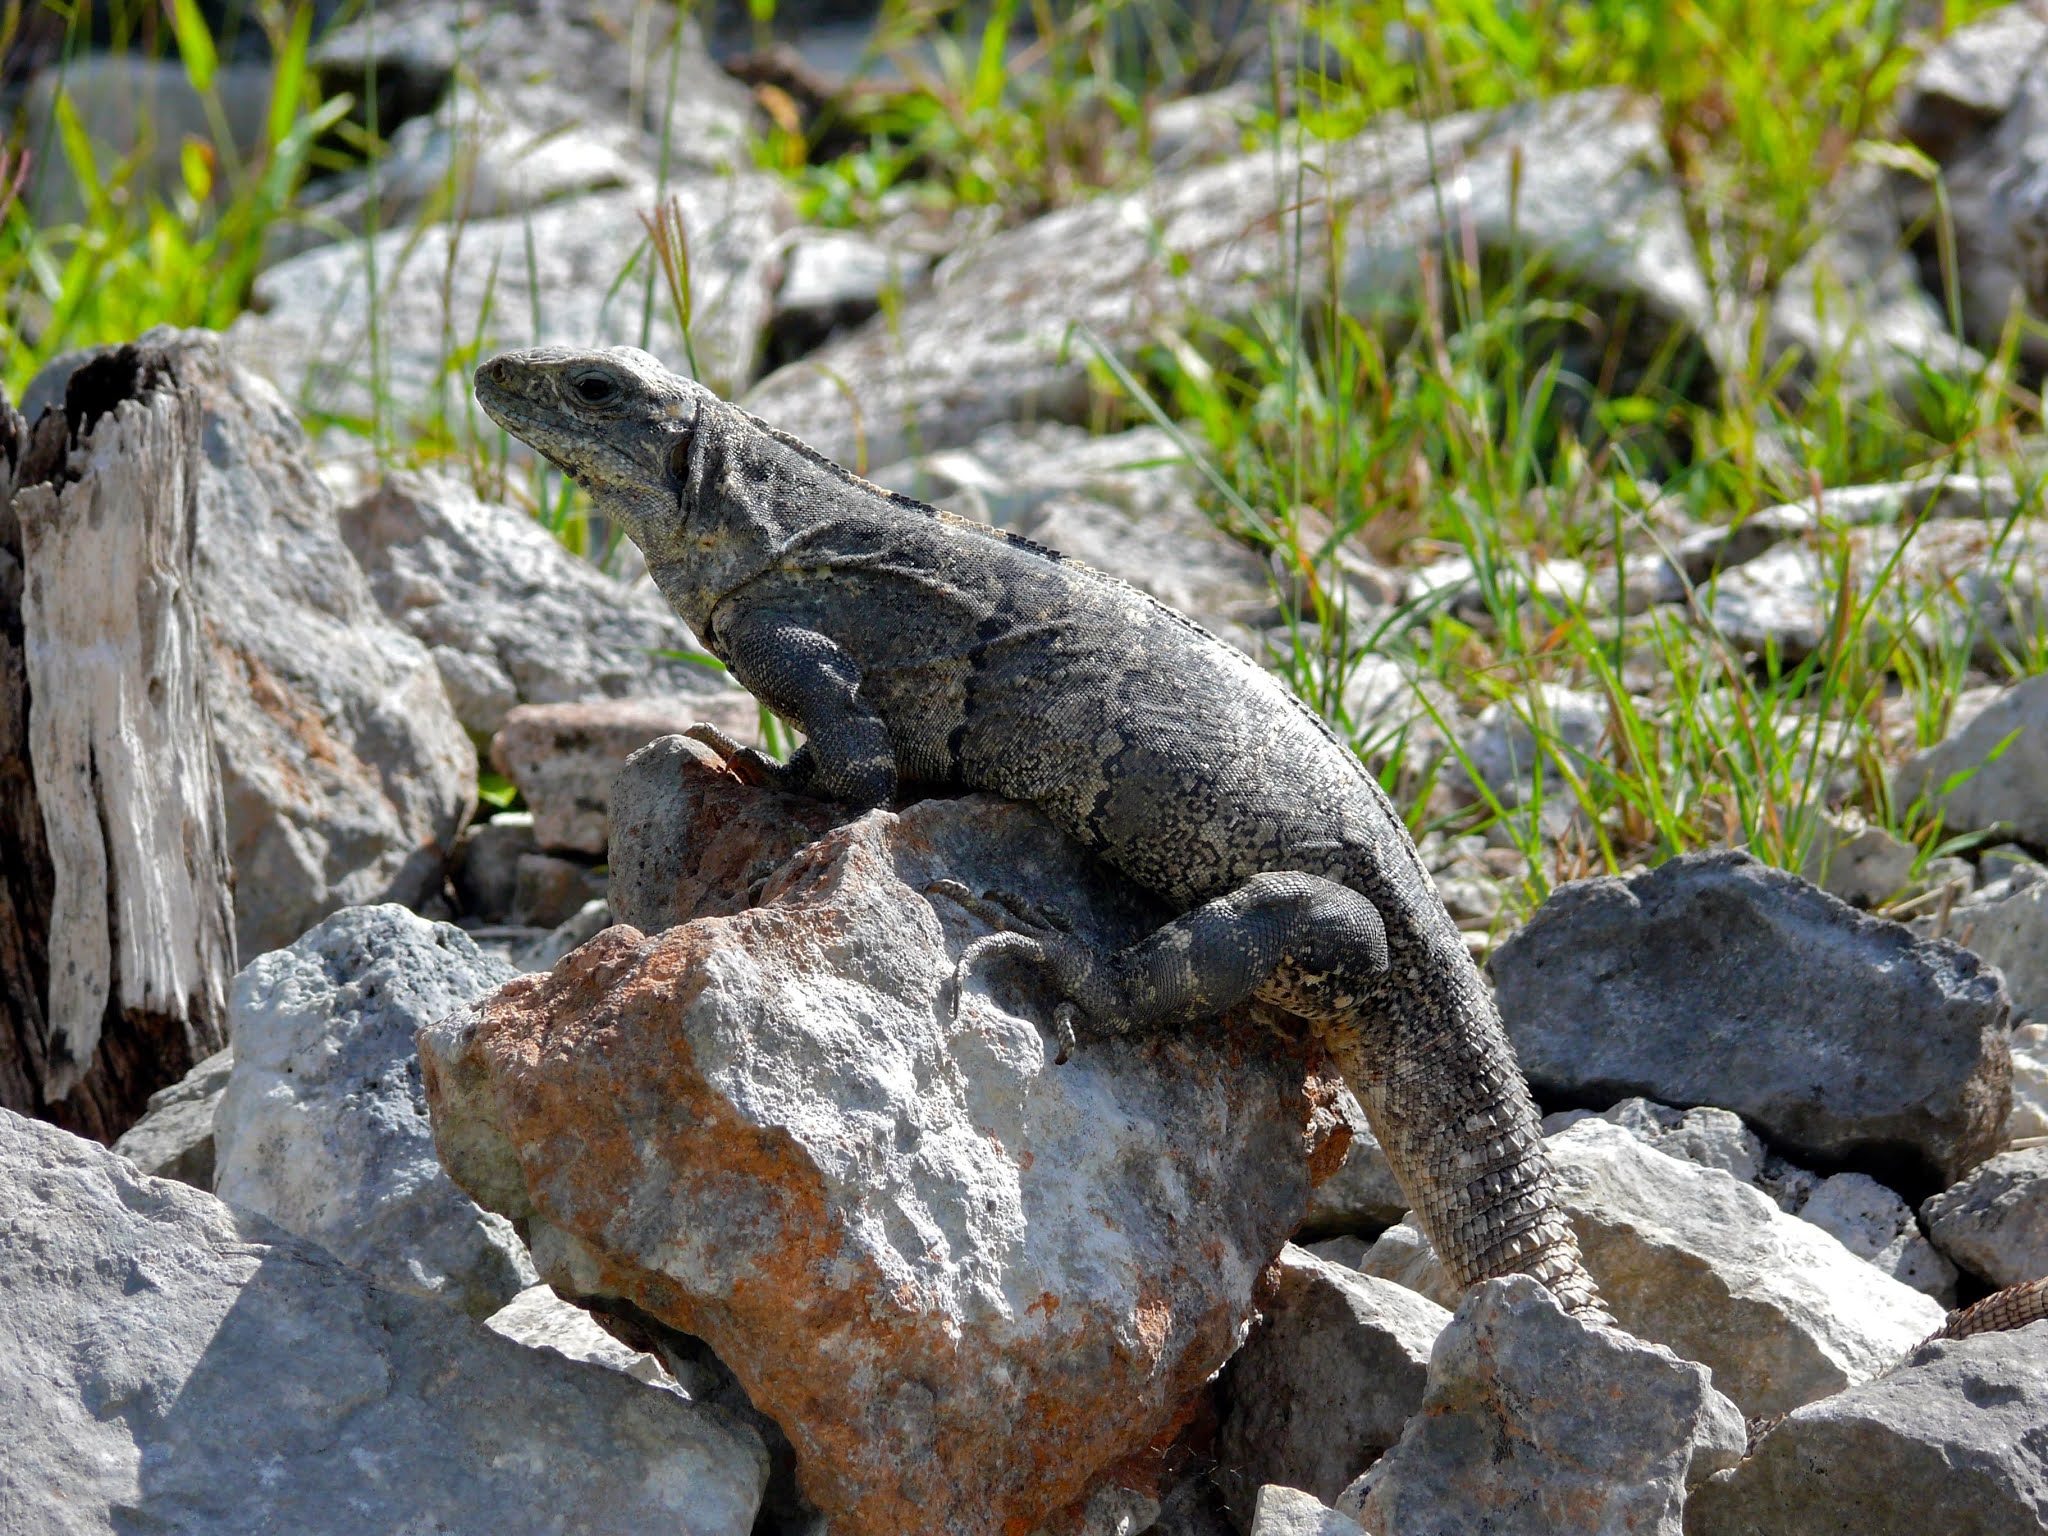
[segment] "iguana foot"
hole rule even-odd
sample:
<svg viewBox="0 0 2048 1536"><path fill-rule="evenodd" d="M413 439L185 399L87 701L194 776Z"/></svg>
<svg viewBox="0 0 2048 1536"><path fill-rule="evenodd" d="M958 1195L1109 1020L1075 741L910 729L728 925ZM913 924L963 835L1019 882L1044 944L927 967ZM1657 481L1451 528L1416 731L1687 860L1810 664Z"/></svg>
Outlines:
<svg viewBox="0 0 2048 1536"><path fill-rule="evenodd" d="M1024 899L994 890L977 895L959 881L941 879L926 885L927 894L945 897L998 930L968 943L954 967L950 984L949 1017L956 1021L967 978L978 965L989 958L1004 956L1019 959L1049 974L1062 995L1054 1011L1053 1028L1057 1044L1054 1065L1066 1064L1077 1046L1077 1025L1084 1011L1073 999L1077 991L1099 991L1108 984L1105 958L1072 934L1070 925L1062 915L1044 911Z"/></svg>

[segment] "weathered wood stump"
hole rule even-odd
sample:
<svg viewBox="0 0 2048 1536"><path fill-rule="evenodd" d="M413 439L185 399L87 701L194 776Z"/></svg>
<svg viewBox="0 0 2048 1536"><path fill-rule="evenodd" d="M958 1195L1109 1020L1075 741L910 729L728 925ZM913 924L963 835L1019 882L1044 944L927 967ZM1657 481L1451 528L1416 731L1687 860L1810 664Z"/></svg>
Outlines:
<svg viewBox="0 0 2048 1536"><path fill-rule="evenodd" d="M135 1120L148 1096L225 1043L226 989L236 965L224 808L207 699L205 638L193 580L200 415L156 349L130 345L94 359L71 377L62 408L46 411L32 429L0 400L0 1103L106 1141Z"/></svg>

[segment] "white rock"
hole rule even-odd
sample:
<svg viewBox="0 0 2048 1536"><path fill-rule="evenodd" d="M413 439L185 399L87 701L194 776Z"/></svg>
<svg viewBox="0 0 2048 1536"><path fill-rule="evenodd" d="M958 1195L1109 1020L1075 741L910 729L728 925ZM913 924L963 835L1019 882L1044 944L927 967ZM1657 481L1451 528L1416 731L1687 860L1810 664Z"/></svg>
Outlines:
<svg viewBox="0 0 2048 1536"><path fill-rule="evenodd" d="M1923 1235L1909 1205L1898 1194L1863 1173L1838 1174L1821 1181L1796 1214L1827 1232L1854 1254L1890 1276L1952 1307L1956 1300L1956 1268Z"/></svg>
<svg viewBox="0 0 2048 1536"><path fill-rule="evenodd" d="M2012 1002L2015 1023L2048 1021L2048 879L2037 879L1996 900L1959 906L1952 914L1948 935L2002 971Z"/></svg>
<svg viewBox="0 0 2048 1536"><path fill-rule="evenodd" d="M1703 1367L1624 1332L1571 1318L1536 1280L1517 1275L1476 1286L1435 1343L1423 1405L1397 1443L1337 1504L1377 1536L1428 1536L1499 1529L1521 1536L1679 1536L1686 1488L1736 1461L1746 1443L1742 1416Z"/></svg>
<svg viewBox="0 0 2048 1536"><path fill-rule="evenodd" d="M2014 1030L2012 1038L2013 1077L2013 1107L2007 1127L2008 1141L2048 1136L2048 1022L2021 1025Z"/></svg>
<svg viewBox="0 0 2048 1536"><path fill-rule="evenodd" d="M1295 1488L1279 1484L1269 1484L1259 1489L1250 1528L1250 1536L1354 1536L1362 1529L1356 1521L1334 1510L1312 1495Z"/></svg>
<svg viewBox="0 0 2048 1536"><path fill-rule="evenodd" d="M1894 802L1905 807L1924 797L1932 808L1942 810L1949 832L2007 826L2012 834L2037 847L2048 843L2048 674L2027 679L2000 692L1955 726L1945 741L1917 754L1900 767L1893 784Z"/></svg>
<svg viewBox="0 0 2048 1536"><path fill-rule="evenodd" d="M513 1343L438 1304L387 1290L264 1220L181 1184L139 1176L129 1162L57 1129L0 1110L0 1309L10 1341L0 1352L0 1414L10 1438L0 1482L0 1531L100 1536L146 1528L170 1536L355 1536L374 1531L480 1536L539 1528L615 1536L747 1536L769 1471L766 1453L755 1435L673 1393Z"/></svg>
<svg viewBox="0 0 2048 1536"><path fill-rule="evenodd" d="M673 368L684 369L689 354L640 218L646 199L633 191L595 193L514 216L385 232L372 239L314 249L269 269L256 282L252 307L227 333L227 344L238 360L268 377L303 410L366 420L381 410L398 420L444 420L457 435L498 439L473 411L467 367L448 367L453 346L486 356L499 350L555 343L588 345L598 338L637 344L651 281L653 296L647 346ZM781 184L751 171L672 184L688 232L694 356L707 384L729 395L751 375L770 312L777 237L792 216Z"/></svg>
<svg viewBox="0 0 2048 1536"><path fill-rule="evenodd" d="M673 1380L654 1355L631 1348L609 1335L586 1311L562 1299L546 1284L535 1284L523 1290L484 1320L492 1331L531 1348L550 1350L568 1359L605 1367L651 1385L675 1386Z"/></svg>
<svg viewBox="0 0 2048 1536"><path fill-rule="evenodd" d="M1902 806L1924 798L1932 809L1943 811L1949 831L1972 831L1986 827L2009 827L2013 836L2037 846L2048 843L2048 675L2006 687L1956 726L1944 741L1908 759L1892 780L1892 799Z"/></svg>
<svg viewBox="0 0 2048 1536"><path fill-rule="evenodd" d="M513 967L480 952L462 930L424 920L394 905L337 912L289 948L260 957L237 977L230 1003L235 1067L215 1116L218 1194L235 1205L264 1215L396 1289L451 1301L484 1317L538 1280L524 1247L503 1217L481 1211L441 1170L427 1118L414 1035L423 1026L514 978Z"/></svg>

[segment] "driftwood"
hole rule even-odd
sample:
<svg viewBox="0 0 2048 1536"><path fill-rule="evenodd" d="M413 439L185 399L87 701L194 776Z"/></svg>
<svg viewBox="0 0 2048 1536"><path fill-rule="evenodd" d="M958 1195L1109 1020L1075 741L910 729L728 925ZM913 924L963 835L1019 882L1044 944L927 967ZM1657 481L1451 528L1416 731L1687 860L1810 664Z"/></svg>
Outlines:
<svg viewBox="0 0 2048 1536"><path fill-rule="evenodd" d="M148 1096L225 1043L227 985L234 971L234 931L224 810L206 691L206 649L193 580L200 414L154 348L127 346L96 358L72 375L62 409L47 410L32 429L0 405L0 1011L0 1102L105 1141L139 1115Z"/></svg>

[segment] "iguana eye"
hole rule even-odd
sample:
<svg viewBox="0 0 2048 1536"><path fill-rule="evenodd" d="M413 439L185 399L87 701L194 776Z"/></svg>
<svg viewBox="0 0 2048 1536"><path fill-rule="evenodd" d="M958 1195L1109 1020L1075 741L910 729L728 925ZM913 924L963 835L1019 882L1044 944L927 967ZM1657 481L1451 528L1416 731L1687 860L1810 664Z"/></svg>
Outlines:
<svg viewBox="0 0 2048 1536"><path fill-rule="evenodd" d="M619 393L618 385L609 375L598 371L591 371L577 375L570 381L571 387L581 401L588 404L601 405L614 399Z"/></svg>

